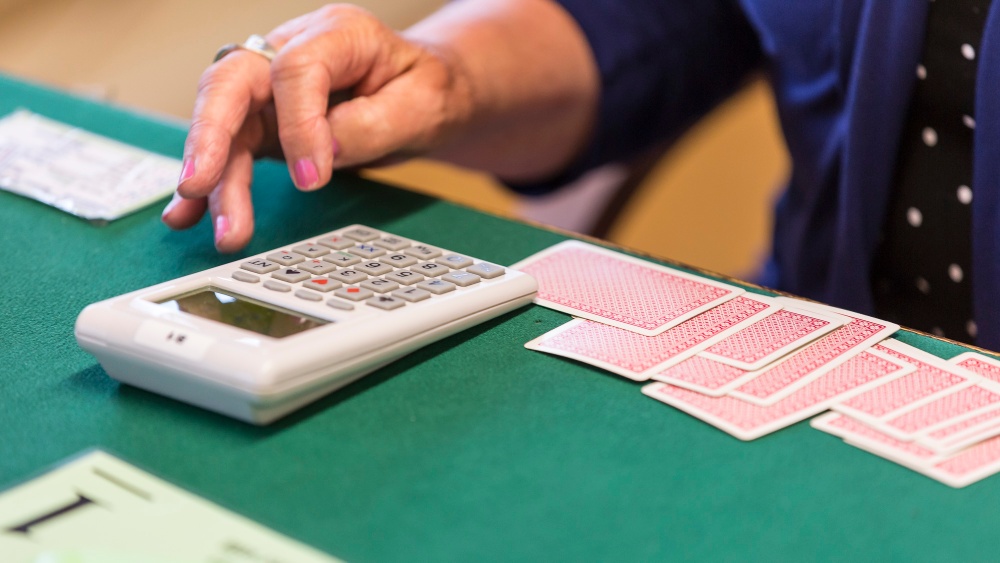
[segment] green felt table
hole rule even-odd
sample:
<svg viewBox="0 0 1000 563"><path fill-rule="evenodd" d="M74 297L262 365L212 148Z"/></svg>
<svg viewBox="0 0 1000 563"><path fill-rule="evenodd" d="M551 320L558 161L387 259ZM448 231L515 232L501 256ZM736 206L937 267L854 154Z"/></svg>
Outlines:
<svg viewBox="0 0 1000 563"><path fill-rule="evenodd" d="M100 447L196 493L321 550L352 561L747 559L983 559L995 557L1000 519L1000 477L958 491L845 444L802 423L748 444L640 394L641 385L585 365L523 349L525 342L569 320L567 315L532 305L422 349L268 427L256 427L114 382L75 342L72 325L86 304L233 260L215 253L207 221L187 232L172 233L159 222L160 204L100 227L28 199L0 191L0 234L5 262L0 273L0 487L14 485L87 448ZM337 178L325 190L303 194L292 188L283 163L261 162L256 169L257 234L245 253L257 253L356 221L507 265L564 239L562 235L352 177ZM0 115L20 107L155 151L179 157L185 133L182 127L0 76ZM912 333L900 339L946 358L964 349Z"/></svg>

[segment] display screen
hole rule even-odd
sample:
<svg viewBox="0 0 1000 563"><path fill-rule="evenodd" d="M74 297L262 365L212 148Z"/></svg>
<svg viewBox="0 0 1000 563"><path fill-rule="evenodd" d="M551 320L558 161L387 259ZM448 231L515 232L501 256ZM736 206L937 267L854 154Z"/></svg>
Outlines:
<svg viewBox="0 0 1000 563"><path fill-rule="evenodd" d="M243 297L239 297L213 287L203 289L159 302L162 305L172 309L276 338L281 338L299 333L328 323L327 322L278 309Z"/></svg>

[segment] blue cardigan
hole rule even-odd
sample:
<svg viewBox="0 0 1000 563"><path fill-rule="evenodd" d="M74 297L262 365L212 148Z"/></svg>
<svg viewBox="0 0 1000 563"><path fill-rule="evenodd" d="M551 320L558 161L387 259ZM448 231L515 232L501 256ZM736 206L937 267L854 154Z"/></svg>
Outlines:
<svg viewBox="0 0 1000 563"><path fill-rule="evenodd" d="M776 209L773 251L761 283L860 312L872 312L873 303L869 285L870 264L882 227L906 112L924 39L928 0L559 0L581 25L592 47L603 80L599 120L591 146L566 176L608 161L622 159L650 144L674 136L731 92L753 71L765 71L773 83L782 127L794 162L789 184ZM1000 103L1000 2L993 2L979 52L974 142L973 221L973 286L979 345L1000 350Z"/></svg>

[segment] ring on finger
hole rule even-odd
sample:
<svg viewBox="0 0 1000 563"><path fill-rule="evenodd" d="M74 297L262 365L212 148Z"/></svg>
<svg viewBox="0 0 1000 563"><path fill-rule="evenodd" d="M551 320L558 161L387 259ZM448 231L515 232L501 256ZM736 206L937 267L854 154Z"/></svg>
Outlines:
<svg viewBox="0 0 1000 563"><path fill-rule="evenodd" d="M217 52L212 62L216 62L231 53L238 50L246 50L257 54L265 58L270 62L277 54L277 49L273 46L261 35L252 34L242 43L230 43L222 46Z"/></svg>

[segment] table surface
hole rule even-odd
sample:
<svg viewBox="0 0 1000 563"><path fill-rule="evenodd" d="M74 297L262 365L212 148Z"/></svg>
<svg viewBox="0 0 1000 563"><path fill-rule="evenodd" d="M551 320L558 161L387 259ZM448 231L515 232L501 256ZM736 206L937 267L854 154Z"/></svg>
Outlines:
<svg viewBox="0 0 1000 563"><path fill-rule="evenodd" d="M188 232L172 233L159 222L160 204L100 227L25 198L0 191L0 239L9 261L0 275L0 487L12 486L85 449L98 446L196 493L310 545L351 561L548 559L553 560L627 560L665 558L798 560L823 558L962 559L995 556L993 537L1000 526L1000 477L957 491L800 424L748 444L640 394L640 385L589 366L523 349L525 342L568 321L570 316L537 306L526 307L422 349L268 427L258 428L115 382L75 342L72 325L86 304L231 261L214 250L207 220ZM562 235L352 177L338 177L327 189L305 194L293 189L282 163L260 162L256 169L257 234L246 253L256 253L356 222L507 265L564 239ZM172 124L0 76L0 115L20 107L167 155L180 156L185 130ZM901 339L947 359L965 349L908 332Z"/></svg>

